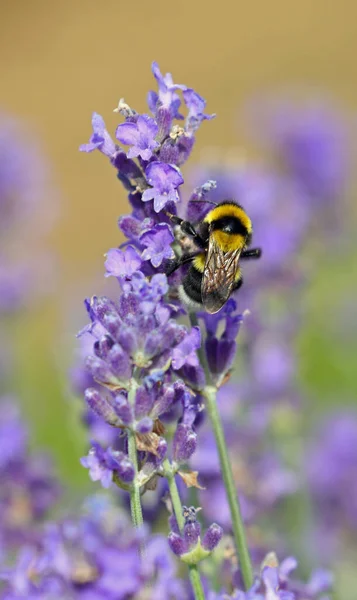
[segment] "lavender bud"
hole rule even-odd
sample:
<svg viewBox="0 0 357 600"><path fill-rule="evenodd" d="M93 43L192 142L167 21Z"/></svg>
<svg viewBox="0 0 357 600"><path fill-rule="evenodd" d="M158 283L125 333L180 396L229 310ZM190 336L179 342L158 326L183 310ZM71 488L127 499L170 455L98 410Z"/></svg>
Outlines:
<svg viewBox="0 0 357 600"><path fill-rule="evenodd" d="M236 342L232 340L222 339L219 340L215 337L211 337L206 339L205 346L207 359L210 371L214 375L224 374L231 366L233 362L236 350Z"/></svg>
<svg viewBox="0 0 357 600"><path fill-rule="evenodd" d="M208 551L213 551L220 541L222 537L223 533L223 529L217 524L213 523L207 530L203 537L202 544L203 548Z"/></svg>
<svg viewBox="0 0 357 600"><path fill-rule="evenodd" d="M126 396L122 393L119 393L114 396L113 408L114 406L115 411L121 420L123 424L128 426L132 424L133 418L132 409L130 405Z"/></svg>
<svg viewBox="0 0 357 600"><path fill-rule="evenodd" d="M105 420L109 424L117 427L120 423L118 416L115 411L106 398L101 395L95 388L89 388L85 390L85 399L90 407L97 415Z"/></svg>
<svg viewBox="0 0 357 600"><path fill-rule="evenodd" d="M112 369L115 374L120 380L125 381L129 380L131 376L131 365L129 357L119 344L115 344L111 349L108 355L108 359Z"/></svg>
<svg viewBox="0 0 357 600"><path fill-rule="evenodd" d="M199 523L197 521L193 522L189 522L185 524L183 533L184 539L189 547L190 548L196 545L200 536L201 531L201 527Z"/></svg>
<svg viewBox="0 0 357 600"><path fill-rule="evenodd" d="M99 382L109 383L114 385L118 385L118 380L114 375L108 366L106 362L95 356L91 355L86 358L86 366L95 380Z"/></svg>
<svg viewBox="0 0 357 600"><path fill-rule="evenodd" d="M151 413L154 418L158 418L160 415L169 411L174 401L175 397L175 392L172 386L165 385L161 388L159 397L155 401L152 412Z"/></svg>
<svg viewBox="0 0 357 600"><path fill-rule="evenodd" d="M118 334L117 339L123 349L130 355L134 354L135 350L137 349L138 345L136 334L130 327L123 325L119 333Z"/></svg>
<svg viewBox="0 0 357 600"><path fill-rule="evenodd" d="M148 389L147 386L142 385L137 389L135 397L135 414L136 418L140 418L146 415L149 415L153 406L155 399L155 395L152 389Z"/></svg>
<svg viewBox="0 0 357 600"><path fill-rule="evenodd" d="M172 551L175 555L180 556L188 551L188 547L187 544L184 539L183 539L177 534L171 531L168 537L168 542L170 547Z"/></svg>
<svg viewBox="0 0 357 600"><path fill-rule="evenodd" d="M171 128L172 120L172 116L171 111L167 108L163 106L159 106L156 110L156 114L155 115L159 130L158 133L158 140L162 140L168 136L170 132Z"/></svg>
<svg viewBox="0 0 357 600"><path fill-rule="evenodd" d="M173 456L175 461L179 463L182 462L186 462L192 455L195 451L197 444L197 436L190 426L181 423L177 426L173 441Z"/></svg>
<svg viewBox="0 0 357 600"><path fill-rule="evenodd" d="M125 483L131 483L135 476L135 470L134 466L130 460L127 455L122 452L113 450L110 447L107 451L107 463L108 467L115 471L120 479Z"/></svg>
<svg viewBox="0 0 357 600"><path fill-rule="evenodd" d="M109 335L104 335L100 340L96 340L94 344L94 352L97 357L104 359L106 359L110 350L113 346L114 345L114 341L112 339Z"/></svg>

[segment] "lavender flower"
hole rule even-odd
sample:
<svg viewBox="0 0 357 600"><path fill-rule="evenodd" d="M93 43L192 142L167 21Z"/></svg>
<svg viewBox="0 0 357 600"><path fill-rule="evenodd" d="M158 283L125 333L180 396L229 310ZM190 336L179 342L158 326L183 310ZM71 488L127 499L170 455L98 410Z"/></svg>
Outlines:
<svg viewBox="0 0 357 600"><path fill-rule="evenodd" d="M98 114L94 112L92 118L92 123L93 133L88 143L80 146L80 151L89 153L97 149L101 151L105 155L111 158L116 154L117 148L106 129L104 119Z"/></svg>
<svg viewBox="0 0 357 600"><path fill-rule="evenodd" d="M134 533L125 516L103 499L93 497L87 504L90 514L77 518L68 518L61 522L49 524L43 532L40 542L35 546L24 549L19 555L15 566L2 573L6 598L14 599L25 597L31 599L49 597L56 599L71 598L78 600L84 598L107 598L111 600L140 599L150 584L150 592L160 600L170 597L174 600L188 600L184 582L176 577L174 563L169 554L166 540L161 535L151 535L147 540L147 554L144 562L139 562L139 545L142 534Z"/></svg>
<svg viewBox="0 0 357 600"><path fill-rule="evenodd" d="M260 576L256 578L251 589L245 592L237 589L232 595L225 594L219 595L210 594L209 600L320 600L328 600L327 592L331 591L333 580L332 575L326 571L317 571L313 573L309 581L306 583L291 579L291 573L297 568L297 561L292 557L286 558L280 565L275 554L271 552L264 559L261 569Z"/></svg>
<svg viewBox="0 0 357 600"><path fill-rule="evenodd" d="M169 538L170 547L189 567L195 578L197 562L210 555L222 535L221 525L210 525L201 542L201 529L194 510L185 509L183 527L175 476L177 472L187 484L201 488L203 483L209 486L209 492L199 489L206 518L220 505L219 521L229 529L232 524L223 498L222 469L231 507L237 502L227 451L229 444L245 521L250 523L259 518L268 516L279 501L296 490L296 477L284 465L279 454L268 447L272 415L282 397L294 403L294 356L287 351L298 321L274 327L275 336L263 335L268 310L254 319L244 341L244 369L255 382L244 379L238 393L251 401L239 415L239 428L235 426L237 388L230 398L231 411L222 409L226 423L223 432L216 404L216 391L230 375L237 349L236 340L245 307L266 307L264 294L273 283L278 292L298 288L302 280L298 265L291 265L295 253L303 244L312 214L309 199L295 180L251 168L234 172L219 172L216 168L200 177L188 203L187 214L194 214L195 199L239 198L253 220L257 245L263 245L266 262L252 273L252 286L236 301L232 298L217 315L197 314L202 328L183 326L178 319L186 313L177 300L177 288L181 274L177 273L168 280L160 271L176 253L185 252L185 240L174 236L169 220L171 215L181 214L179 188L184 182L180 168L190 155L198 125L214 116L205 114L205 101L191 88L175 84L170 74L163 76L155 62L152 71L160 89L148 95L148 104L153 116L140 115L121 100L118 109L126 121L117 128L117 140L130 146L127 156L117 145L107 153L129 195L132 213L120 218L119 226L131 245L109 251L106 264L107 274L117 277L120 288L116 300L95 296L85 303L91 322L83 334L92 336L93 346L87 357L86 364L94 384L86 392L85 397L92 412L115 431L117 440L113 451L97 446L83 462L90 470L91 477L108 486L114 477L119 486L129 489L134 523L141 523L141 492L160 488L159 477L167 479L174 510L182 531L174 523ZM285 584L283 569L267 564L260 578L241 598L293 599L299 592L291 592ZM250 588L252 577L244 537L238 530L238 509L232 510L234 535L245 586ZM220 463L210 432L203 425L203 402L211 419L221 459ZM181 95L188 112L184 126L174 123L180 117ZM196 472L180 469L187 461L199 471L199 485ZM315 591L305 587L303 592L312 598ZM199 360L205 352L205 371ZM263 398L270 408L261 411ZM129 470L126 483L123 464Z"/></svg>
<svg viewBox="0 0 357 600"><path fill-rule="evenodd" d="M131 146L127 154L128 158L134 158L140 156L143 160L148 161L152 156L154 150L160 145L155 139L158 132L158 126L154 119L151 118L147 115L139 115L135 122L127 122L119 125L116 132L117 139L123 144Z"/></svg>
<svg viewBox="0 0 357 600"><path fill-rule="evenodd" d="M162 263L165 260L174 258L174 252L170 245L174 242L174 237L171 228L165 223L155 226L141 235L140 240L141 244L145 246L145 249L142 254L142 259L145 261L149 259L153 267L158 268Z"/></svg>
<svg viewBox="0 0 357 600"><path fill-rule="evenodd" d="M0 408L0 444L2 448L0 462L0 476L2 483L0 498L0 508L1 512L0 525L0 534L8 550L17 546L21 543L36 539L39 523L44 519L60 497L60 487L53 474L53 468L48 457L44 455L29 453L28 442L28 432L14 399L9 397L1 399Z"/></svg>
<svg viewBox="0 0 357 600"><path fill-rule="evenodd" d="M236 352L236 339L243 317L241 314L237 314L237 303L231 298L220 311L213 315L203 312L197 314L204 322L206 327L207 333L205 344L205 350L209 369L213 378L217 381L223 378L232 365ZM221 336L217 338L217 329L222 321L225 321L224 330Z"/></svg>
<svg viewBox="0 0 357 600"><path fill-rule="evenodd" d="M114 476L118 484L118 478L122 484L128 484L133 481L135 474L134 466L128 458L123 452L115 451L109 447L106 451L98 444L94 442L87 456L81 459L81 464L89 470L90 477L92 481L100 481L103 487L108 488L111 484Z"/></svg>
<svg viewBox="0 0 357 600"><path fill-rule="evenodd" d="M193 507L188 508L184 506L183 511L185 522L182 535L179 534L177 524L174 519L171 519L171 525L174 529L170 533L168 539L171 550L184 562L188 564L196 564L209 556L217 546L222 538L223 532L221 527L214 523L208 528L201 542L201 527L196 518L196 509Z"/></svg>
<svg viewBox="0 0 357 600"><path fill-rule="evenodd" d="M180 98L176 92L177 89L186 90L185 86L173 83L172 75L169 73L163 76L157 63L153 61L152 68L153 74L158 83L159 88L158 95L154 92L149 92L148 97L148 104L151 111L155 114L160 106L168 110L172 118L183 118L178 112L181 102Z"/></svg>
<svg viewBox="0 0 357 600"><path fill-rule="evenodd" d="M154 208L155 212L160 212L168 203L177 202L179 199L177 188L183 183L183 179L178 169L173 165L161 162L154 162L149 164L145 172L145 174L147 181L152 187L144 191L142 198L143 202L145 202L154 199Z"/></svg>
<svg viewBox="0 0 357 600"><path fill-rule="evenodd" d="M210 120L216 116L214 114L210 115L204 114L204 110L206 105L206 101L198 94L192 89L187 89L183 91L183 96L185 103L189 110L189 113L187 119L187 130L193 132L197 130L203 120Z"/></svg>
<svg viewBox="0 0 357 600"><path fill-rule="evenodd" d="M124 278L130 278L134 273L140 269L142 262L140 256L133 246L127 246L124 251L117 248L110 249L107 254L105 264L107 277L112 276Z"/></svg>

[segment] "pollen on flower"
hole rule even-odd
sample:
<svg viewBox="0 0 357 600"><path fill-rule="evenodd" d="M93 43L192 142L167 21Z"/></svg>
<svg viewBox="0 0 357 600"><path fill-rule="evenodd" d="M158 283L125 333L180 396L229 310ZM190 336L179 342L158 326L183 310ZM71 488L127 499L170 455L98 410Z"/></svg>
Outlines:
<svg viewBox="0 0 357 600"><path fill-rule="evenodd" d="M114 110L113 108L113 112L122 114L125 118L133 116L137 113L125 102L124 98L121 98L118 103L118 105Z"/></svg>

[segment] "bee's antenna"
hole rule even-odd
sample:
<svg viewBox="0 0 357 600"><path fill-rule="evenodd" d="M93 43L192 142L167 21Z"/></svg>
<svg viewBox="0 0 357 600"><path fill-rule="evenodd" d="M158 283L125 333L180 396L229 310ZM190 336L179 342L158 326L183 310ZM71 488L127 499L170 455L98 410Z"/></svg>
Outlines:
<svg viewBox="0 0 357 600"><path fill-rule="evenodd" d="M217 206L219 205L215 202L209 200L203 199L198 199L196 200L189 200L189 203L207 203L211 204L215 206Z"/></svg>

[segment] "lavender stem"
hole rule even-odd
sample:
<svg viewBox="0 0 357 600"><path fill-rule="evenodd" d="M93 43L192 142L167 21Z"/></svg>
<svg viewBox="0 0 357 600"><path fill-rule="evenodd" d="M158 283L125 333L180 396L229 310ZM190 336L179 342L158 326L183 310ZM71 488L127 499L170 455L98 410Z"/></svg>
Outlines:
<svg viewBox="0 0 357 600"><path fill-rule="evenodd" d="M135 476L130 491L130 504L132 521L135 528L139 528L143 526L143 519L140 492L140 488L137 483L138 467L137 452L136 439L136 435L134 431L128 428L128 456L134 466L135 472ZM128 399L131 406L134 406L136 392L138 385L134 378L132 379L130 388L128 394Z"/></svg>
<svg viewBox="0 0 357 600"><path fill-rule="evenodd" d="M212 386L206 386L204 393L207 403L207 409L214 433L219 456L223 480L230 508L234 541L245 587L248 591L252 585L253 581L253 575L252 566L248 549L244 526L242 517L237 493L234 481L231 463L228 453L221 420L216 401L217 389Z"/></svg>
<svg viewBox="0 0 357 600"><path fill-rule="evenodd" d="M183 532L184 525L185 523L183 515L183 510L181 501L175 479L175 474L168 459L163 460L163 467L165 476L168 482L170 494L174 512L180 532ZM192 587L194 594L195 600L205 600L205 596L200 576L197 565L189 565L189 574Z"/></svg>

